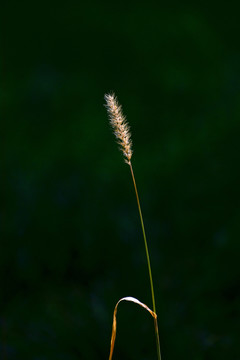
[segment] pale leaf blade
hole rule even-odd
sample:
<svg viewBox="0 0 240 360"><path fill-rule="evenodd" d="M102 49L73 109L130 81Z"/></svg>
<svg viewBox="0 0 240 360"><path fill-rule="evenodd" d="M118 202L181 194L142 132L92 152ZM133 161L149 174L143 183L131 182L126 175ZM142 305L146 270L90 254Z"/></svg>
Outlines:
<svg viewBox="0 0 240 360"><path fill-rule="evenodd" d="M155 320L157 317L156 313L151 310L148 306L141 302L137 299L133 297L123 297L125 298L121 298L117 303L114 310L113 316L113 320L112 331L111 340L110 351L109 360L112 360L112 357L115 343L117 326L117 319L116 321L117 310L118 306L121 301L128 301L133 302L144 308L152 315Z"/></svg>

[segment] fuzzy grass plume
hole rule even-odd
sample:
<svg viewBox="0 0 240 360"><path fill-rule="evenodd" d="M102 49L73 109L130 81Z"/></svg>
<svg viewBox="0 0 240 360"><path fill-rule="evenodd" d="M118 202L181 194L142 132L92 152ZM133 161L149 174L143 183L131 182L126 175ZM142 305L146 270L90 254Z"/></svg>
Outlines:
<svg viewBox="0 0 240 360"><path fill-rule="evenodd" d="M130 164L132 155L132 144L130 130L129 126L124 115L123 116L121 105L119 105L116 96L113 94L106 94L105 97L107 110L109 114L110 122L111 125L114 131L114 133L117 139L118 144L120 145L120 149L122 150L125 160L126 164Z"/></svg>
<svg viewBox="0 0 240 360"><path fill-rule="evenodd" d="M122 151L126 162L130 167L131 174L134 186L137 202L141 224L144 241L146 255L149 275L150 284L152 300L153 308L153 313L156 314L156 310L154 290L152 275L149 253L145 230L139 197L136 183L132 165L131 160L133 151L132 150L132 144L129 126L122 112L122 109L117 100L116 96L113 94L106 94L105 97L107 110L108 110L110 121L112 127L118 143ZM158 328L157 315L154 319L154 325L155 331L158 360L161 360L161 355ZM111 345L110 360L111 358L113 349L111 341Z"/></svg>

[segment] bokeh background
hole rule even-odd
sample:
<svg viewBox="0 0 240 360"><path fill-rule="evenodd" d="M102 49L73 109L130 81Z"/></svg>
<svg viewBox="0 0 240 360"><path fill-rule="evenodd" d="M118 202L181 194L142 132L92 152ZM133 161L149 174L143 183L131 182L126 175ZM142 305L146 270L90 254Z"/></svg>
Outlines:
<svg viewBox="0 0 240 360"><path fill-rule="evenodd" d="M88 2L75 1L63 2L4 1L2 5L2 95L3 133L1 204L0 297L0 359L5 360L45 360L108 359L113 310L117 301L124 296L134 296L151 307L151 297L143 242L135 197L129 169L123 160L109 126L103 96L110 91L115 91L130 123L134 147L133 165L139 189L151 257L163 360L183 359L188 360L219 359L239 360L239 274L240 194L239 188L240 138L240 71L239 18L237 10L225 4L198 3L121 1L117 3L94 1ZM131 303L121 303L118 314L118 330L114 359L157 359L152 318L148 313Z"/></svg>

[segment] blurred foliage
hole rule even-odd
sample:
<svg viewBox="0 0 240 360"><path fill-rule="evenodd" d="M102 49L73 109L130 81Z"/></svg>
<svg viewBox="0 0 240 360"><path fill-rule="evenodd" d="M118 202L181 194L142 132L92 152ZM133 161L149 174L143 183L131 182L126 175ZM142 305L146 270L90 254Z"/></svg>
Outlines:
<svg viewBox="0 0 240 360"><path fill-rule="evenodd" d="M133 164L140 194L152 261L163 359L237 359L240 296L239 285L239 242L240 228L239 155L240 83L239 18L237 10L227 5L209 3L193 4L147 2L57 2L3 1L2 62L3 86L1 91L3 148L1 199L0 304L0 356L2 360L107 359L109 350L113 308L122 296L133 296L151 306L150 291L142 236L129 169L124 163L108 124L103 102L104 92L115 91L131 126L134 146ZM114 359L156 359L153 319L132 304L121 304L118 315L118 331Z"/></svg>

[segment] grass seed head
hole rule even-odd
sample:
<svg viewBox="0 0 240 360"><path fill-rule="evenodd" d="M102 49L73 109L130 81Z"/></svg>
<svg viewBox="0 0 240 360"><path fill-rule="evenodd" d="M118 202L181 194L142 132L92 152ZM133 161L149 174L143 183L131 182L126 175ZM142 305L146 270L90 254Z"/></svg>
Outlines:
<svg viewBox="0 0 240 360"><path fill-rule="evenodd" d="M110 123L114 131L114 133L117 139L117 141L120 146L120 148L123 153L125 160L126 163L130 165L133 151L132 150L132 143L131 138L130 129L125 117L122 112L122 109L117 100L116 96L113 94L106 94L105 97L106 103L106 107L109 115Z"/></svg>

